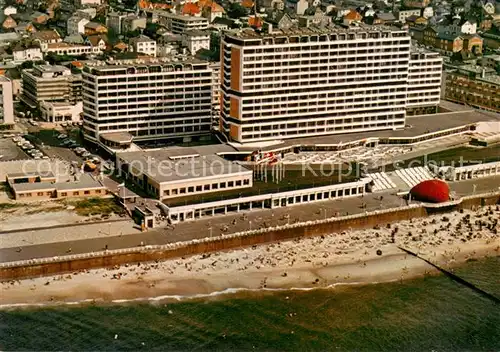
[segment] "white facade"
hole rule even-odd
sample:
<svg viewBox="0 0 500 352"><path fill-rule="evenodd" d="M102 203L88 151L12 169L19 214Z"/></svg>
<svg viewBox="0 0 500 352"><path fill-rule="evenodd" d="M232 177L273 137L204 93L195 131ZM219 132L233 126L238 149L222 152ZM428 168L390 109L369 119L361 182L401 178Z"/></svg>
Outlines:
<svg viewBox="0 0 500 352"><path fill-rule="evenodd" d="M42 102L40 105L41 114L43 119L48 122L54 123L75 122L79 122L81 119L81 115L83 111L83 105L81 101L73 105L69 103L47 102Z"/></svg>
<svg viewBox="0 0 500 352"><path fill-rule="evenodd" d="M153 57L156 57L157 53L157 45L156 41L146 36L140 36L136 38L132 38L130 41L134 52L138 53L142 53Z"/></svg>
<svg viewBox="0 0 500 352"><path fill-rule="evenodd" d="M58 55L73 55L94 54L98 54L102 52L102 49L99 47L93 47L89 45L75 45L67 43L59 43L55 44L50 44L46 45L46 52L52 52Z"/></svg>
<svg viewBox="0 0 500 352"><path fill-rule="evenodd" d="M133 135L135 140L152 140L166 138L185 138L209 133L211 124L212 92L212 73L206 61L163 62L149 63L121 64L87 67L83 71L83 89L84 131L87 139L98 141L101 134L113 132L125 132Z"/></svg>
<svg viewBox="0 0 500 352"><path fill-rule="evenodd" d="M430 106L438 106L440 100L443 64L443 60L439 53L421 50L412 52L410 58L410 63L408 79L407 102L407 108L409 109Z"/></svg>
<svg viewBox="0 0 500 352"><path fill-rule="evenodd" d="M403 23L406 22L406 19L411 16L420 16L421 10L419 9L411 9L407 10L404 10L397 12L396 17L397 20Z"/></svg>
<svg viewBox="0 0 500 352"><path fill-rule="evenodd" d="M0 124L14 124L13 96L12 85L11 81L7 78L3 76L0 76Z"/></svg>
<svg viewBox="0 0 500 352"><path fill-rule="evenodd" d="M215 62L210 64L212 71L212 121L214 126L218 126L219 122L220 112L220 91L221 77L220 72L221 68L219 62Z"/></svg>
<svg viewBox="0 0 500 352"><path fill-rule="evenodd" d="M433 17L434 15L434 11L432 7L427 7L423 9L422 13L422 17L429 19Z"/></svg>
<svg viewBox="0 0 500 352"><path fill-rule="evenodd" d="M102 0L76 0L80 7L91 6L98 6L102 5Z"/></svg>
<svg viewBox="0 0 500 352"><path fill-rule="evenodd" d="M43 55L39 47L32 47L32 48L28 48L21 50L13 50L13 60L16 62L22 62L31 60L32 61L42 60L43 59Z"/></svg>
<svg viewBox="0 0 500 352"><path fill-rule="evenodd" d="M200 30L207 29L209 25L208 19L203 17L187 16L173 14L169 12L163 11L158 11L158 23L166 26L169 30L175 34L181 34L186 31L193 30Z"/></svg>
<svg viewBox="0 0 500 352"><path fill-rule="evenodd" d="M410 49L410 37L405 30L396 30L381 26L360 26L348 31L341 29L325 29L312 34L307 30L291 34L278 32L271 34L226 34L222 39L222 92L221 129L233 142L246 143L331 134L403 128L405 123Z"/></svg>
<svg viewBox="0 0 500 352"><path fill-rule="evenodd" d="M9 16L17 14L17 8L13 6L7 6L3 11L5 16Z"/></svg>
<svg viewBox="0 0 500 352"><path fill-rule="evenodd" d="M83 34L85 33L85 25L90 22L88 19L75 16L73 16L68 19L67 24L67 29L68 35Z"/></svg>
<svg viewBox="0 0 500 352"><path fill-rule="evenodd" d="M183 46L187 48L192 55L196 54L200 49L205 49L210 50L210 35L203 31L194 31L192 30L184 32L182 42Z"/></svg>

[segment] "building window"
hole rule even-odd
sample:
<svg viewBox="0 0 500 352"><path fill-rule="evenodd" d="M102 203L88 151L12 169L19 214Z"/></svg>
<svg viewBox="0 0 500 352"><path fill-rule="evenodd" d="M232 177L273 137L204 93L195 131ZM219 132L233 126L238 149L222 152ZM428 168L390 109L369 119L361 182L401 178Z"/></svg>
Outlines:
<svg viewBox="0 0 500 352"><path fill-rule="evenodd" d="M220 184L220 188L226 188L226 183L225 182L221 182Z"/></svg>
<svg viewBox="0 0 500 352"><path fill-rule="evenodd" d="M212 184L212 189L218 189L218 185L219 184L216 183Z"/></svg>
<svg viewBox="0 0 500 352"><path fill-rule="evenodd" d="M210 185L207 184L203 186L203 189L206 190L210 190Z"/></svg>
<svg viewBox="0 0 500 352"><path fill-rule="evenodd" d="M242 185L242 181L241 180L237 180L236 182L236 186L241 186Z"/></svg>
<svg viewBox="0 0 500 352"><path fill-rule="evenodd" d="M25 196L24 194L19 194L20 199L21 198Z"/></svg>
<svg viewBox="0 0 500 352"><path fill-rule="evenodd" d="M180 188L180 194L185 194L186 192L186 188Z"/></svg>
<svg viewBox="0 0 500 352"><path fill-rule="evenodd" d="M42 196L45 194L43 192L39 192L38 191L37 196Z"/></svg>
<svg viewBox="0 0 500 352"><path fill-rule="evenodd" d="M52 194L52 192L46 192L47 197L48 196L51 196Z"/></svg>
<svg viewBox="0 0 500 352"><path fill-rule="evenodd" d="M228 187L234 187L234 182L233 181L229 181L228 183Z"/></svg>
<svg viewBox="0 0 500 352"><path fill-rule="evenodd" d="M188 192L190 193L194 192L194 187L192 186L190 187L188 187Z"/></svg>
<svg viewBox="0 0 500 352"><path fill-rule="evenodd" d="M249 185L250 181L249 179L246 179L242 182L244 182L244 185Z"/></svg>
<svg viewBox="0 0 500 352"><path fill-rule="evenodd" d="M96 195L97 194L101 194L101 190L95 190Z"/></svg>
<svg viewBox="0 0 500 352"><path fill-rule="evenodd" d="M63 192L62 191L61 196L67 196L67 192Z"/></svg>
<svg viewBox="0 0 500 352"><path fill-rule="evenodd" d="M202 190L202 186L196 186L196 190L197 192L201 192Z"/></svg>
<svg viewBox="0 0 500 352"><path fill-rule="evenodd" d="M85 195L89 195L90 193L91 192L87 190L85 191L84 192Z"/></svg>
<svg viewBox="0 0 500 352"><path fill-rule="evenodd" d="M164 193L165 196L169 196L170 194L170 190L165 190Z"/></svg>
<svg viewBox="0 0 500 352"><path fill-rule="evenodd" d="M79 195L79 191L75 191L74 193L73 191L73 196L78 196Z"/></svg>
<svg viewBox="0 0 500 352"><path fill-rule="evenodd" d="M30 197L33 195L30 193L26 193L26 197Z"/></svg>

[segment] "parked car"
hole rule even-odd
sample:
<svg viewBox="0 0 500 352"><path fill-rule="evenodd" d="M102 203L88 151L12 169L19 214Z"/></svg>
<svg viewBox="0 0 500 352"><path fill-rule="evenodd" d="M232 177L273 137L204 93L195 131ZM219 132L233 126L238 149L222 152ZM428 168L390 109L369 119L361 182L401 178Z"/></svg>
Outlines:
<svg viewBox="0 0 500 352"><path fill-rule="evenodd" d="M84 158L86 158L90 156L91 154L89 152L85 152L80 155Z"/></svg>
<svg viewBox="0 0 500 352"><path fill-rule="evenodd" d="M68 137L66 134L59 134L57 137L57 138L62 140Z"/></svg>

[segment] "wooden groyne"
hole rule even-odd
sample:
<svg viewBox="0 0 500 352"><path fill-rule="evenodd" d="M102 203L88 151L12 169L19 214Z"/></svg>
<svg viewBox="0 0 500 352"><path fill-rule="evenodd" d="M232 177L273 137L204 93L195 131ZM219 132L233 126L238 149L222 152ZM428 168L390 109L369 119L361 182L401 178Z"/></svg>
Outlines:
<svg viewBox="0 0 500 352"><path fill-rule="evenodd" d="M0 263L0 281L60 274L88 269L104 268L129 263L148 262L157 261L211 252L234 249L272 242L287 240L304 237L318 236L358 229L372 228L376 226L386 226L386 224L424 217L429 214L428 210L424 205L415 204L408 206L402 207L315 221L311 221L277 227L249 231L210 238L160 245L138 247L48 258L43 258L14 262ZM461 202L451 207L444 207L444 211L453 211L463 209L470 209L481 206L500 204L500 192L464 197Z"/></svg>
<svg viewBox="0 0 500 352"><path fill-rule="evenodd" d="M427 263L435 268L448 277L452 280L476 292L482 296L494 302L495 303L500 304L500 299L497 297L485 291L473 284L443 268L425 258L422 257L408 249L398 246L399 249Z"/></svg>

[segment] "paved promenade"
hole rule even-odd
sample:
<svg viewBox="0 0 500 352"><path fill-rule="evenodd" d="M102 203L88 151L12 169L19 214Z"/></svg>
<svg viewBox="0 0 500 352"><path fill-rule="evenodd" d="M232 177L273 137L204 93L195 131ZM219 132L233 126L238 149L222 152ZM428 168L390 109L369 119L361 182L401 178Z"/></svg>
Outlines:
<svg viewBox="0 0 500 352"><path fill-rule="evenodd" d="M109 231L106 225L100 225L96 228L82 226L79 231L96 238L79 238L73 228L60 228L51 230L20 232L16 233L17 240L16 245L8 248L1 242L4 235L0 235L0 262L5 262L45 257L60 256L67 254L77 254L103 250L104 248L115 249L134 247L142 244L146 245L163 244L213 236L218 236L223 233L227 234L247 230L273 226L290 222L322 219L331 217L338 213L342 215L361 213L367 211L397 207L402 205L404 201L393 193L386 192L366 195L367 196L331 201L327 201L248 213L241 213L204 219L197 221L177 224L175 228L157 229L142 233L134 232L130 233ZM496 190L500 187L500 176L451 183L450 187L458 196L471 195L476 184L476 194ZM54 239L58 236L66 236L60 242L49 241L52 243L43 242L40 238ZM39 244L30 244L29 240L35 240L35 235ZM366 208L362 208L362 203L366 203Z"/></svg>

